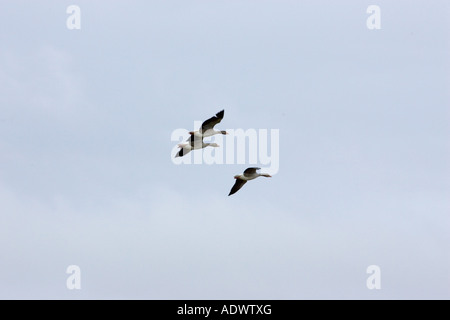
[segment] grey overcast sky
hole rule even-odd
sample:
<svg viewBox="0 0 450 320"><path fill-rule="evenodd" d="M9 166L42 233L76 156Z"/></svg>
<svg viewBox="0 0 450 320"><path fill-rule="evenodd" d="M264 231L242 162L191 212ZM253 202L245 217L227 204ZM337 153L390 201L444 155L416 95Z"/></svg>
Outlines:
<svg viewBox="0 0 450 320"><path fill-rule="evenodd" d="M450 49L450 1L302 1L298 0L124 1L4 1L0 6L0 299L450 299ZM279 170L272 178L252 180L233 196L227 197L235 176L252 164L173 164L171 134L178 129L194 130L194 121L204 120L222 109L226 110L220 129L279 129ZM81 269L81 289L68 290L66 268L76 264ZM368 5L380 6L381 29L369 30L366 24ZM81 29L69 30L66 25L68 5L79 5ZM366 269L373 264L380 267L381 289L368 289Z"/></svg>

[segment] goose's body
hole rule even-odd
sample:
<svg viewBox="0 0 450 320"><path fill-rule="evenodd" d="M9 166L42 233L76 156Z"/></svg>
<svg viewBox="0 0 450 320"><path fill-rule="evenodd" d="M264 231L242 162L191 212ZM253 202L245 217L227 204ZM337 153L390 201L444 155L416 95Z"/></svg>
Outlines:
<svg viewBox="0 0 450 320"><path fill-rule="evenodd" d="M188 143L178 144L178 146L180 149L178 153L177 153L175 157L181 157L187 154L193 150L205 148L209 146L214 147L218 147L220 146L216 143L208 143L204 142L201 138L195 136L191 136Z"/></svg>
<svg viewBox="0 0 450 320"><path fill-rule="evenodd" d="M272 177L268 174L264 173L260 173L256 172L261 168L251 167L245 170L243 174L233 176L236 180L236 181L231 190L229 194L229 196L237 192L247 181L252 180L258 177L262 176L267 177Z"/></svg>

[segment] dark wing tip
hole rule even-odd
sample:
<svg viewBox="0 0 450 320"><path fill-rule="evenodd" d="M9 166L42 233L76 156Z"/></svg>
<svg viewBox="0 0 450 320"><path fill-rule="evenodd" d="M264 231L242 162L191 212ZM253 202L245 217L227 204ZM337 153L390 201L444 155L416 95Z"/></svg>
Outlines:
<svg viewBox="0 0 450 320"><path fill-rule="evenodd" d="M234 184L228 195L229 196L235 193L237 190L235 190L235 186Z"/></svg>
<svg viewBox="0 0 450 320"><path fill-rule="evenodd" d="M223 110L219 112L214 116L208 119L203 122L200 130L202 133L207 131L208 130L213 128L216 124L220 123L224 116L224 110Z"/></svg>
<svg viewBox="0 0 450 320"><path fill-rule="evenodd" d="M224 110L222 110L216 114L216 117L220 118L221 120L224 116Z"/></svg>
<svg viewBox="0 0 450 320"><path fill-rule="evenodd" d="M236 181L231 190L228 196L229 196L235 193L242 188L242 187L246 182L245 180L237 179L236 180Z"/></svg>

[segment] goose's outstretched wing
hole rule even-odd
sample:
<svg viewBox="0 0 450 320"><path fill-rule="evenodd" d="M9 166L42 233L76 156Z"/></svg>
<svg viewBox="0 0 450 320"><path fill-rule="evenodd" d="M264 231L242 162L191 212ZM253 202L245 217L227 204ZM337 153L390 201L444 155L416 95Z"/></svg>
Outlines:
<svg viewBox="0 0 450 320"><path fill-rule="evenodd" d="M213 129L216 124L220 123L224 116L224 110L223 110L219 112L214 116L208 119L203 122L201 127L199 131L200 133L204 133L208 130L209 130Z"/></svg>
<svg viewBox="0 0 450 320"><path fill-rule="evenodd" d="M247 181L240 179L236 179L236 181L231 190L228 196L229 196L237 192Z"/></svg>

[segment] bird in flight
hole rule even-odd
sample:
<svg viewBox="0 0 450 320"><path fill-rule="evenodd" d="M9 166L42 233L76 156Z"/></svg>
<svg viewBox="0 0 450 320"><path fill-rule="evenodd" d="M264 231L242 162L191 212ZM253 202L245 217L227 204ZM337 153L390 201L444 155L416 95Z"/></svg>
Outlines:
<svg viewBox="0 0 450 320"><path fill-rule="evenodd" d="M228 196L229 196L237 192L248 180L252 180L258 177L262 176L267 177L271 177L271 175L264 173L259 173L256 171L261 169L256 167L255 167L251 167L246 169L243 173L243 174L233 176L236 180Z"/></svg>
<svg viewBox="0 0 450 320"><path fill-rule="evenodd" d="M221 131L214 130L214 126L219 123L220 123L224 116L224 110L223 110L219 112L214 116L206 120L202 123L201 128L197 131L190 131L189 134L191 135L190 139L194 139L194 137L198 137L202 138L212 136L218 134L224 134L222 135L229 134L224 130L219 130Z"/></svg>
<svg viewBox="0 0 450 320"><path fill-rule="evenodd" d="M212 117L206 120L202 123L201 128L197 131L193 131L189 132L190 136L186 141L188 143L178 144L179 150L175 157L181 157L187 154L192 150L201 149L209 146L214 147L219 147L218 143L212 143L204 142L202 138L212 136L216 134L228 134L225 130L218 131L214 130L214 126L219 123L220 123L224 116L224 109Z"/></svg>

